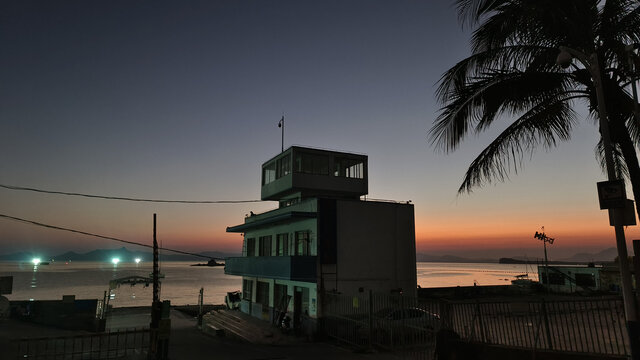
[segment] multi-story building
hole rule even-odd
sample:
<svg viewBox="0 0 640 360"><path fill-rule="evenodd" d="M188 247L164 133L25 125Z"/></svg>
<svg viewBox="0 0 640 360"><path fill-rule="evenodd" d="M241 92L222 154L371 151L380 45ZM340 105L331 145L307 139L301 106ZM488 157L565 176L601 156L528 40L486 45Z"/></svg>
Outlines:
<svg viewBox="0 0 640 360"><path fill-rule="evenodd" d="M262 178L261 199L279 201L279 208L263 213L246 216L243 224L226 228L228 232L243 233L243 257L226 259L225 274L243 276L241 311L270 321L286 311L292 317L294 326L299 326L305 318L312 323L322 314L322 295L328 292L352 294L371 290L378 293L402 292L415 297L416 289L415 236L414 209L412 204L389 201L374 201L362 199L368 192L368 158L364 155L293 146L262 164Z"/></svg>

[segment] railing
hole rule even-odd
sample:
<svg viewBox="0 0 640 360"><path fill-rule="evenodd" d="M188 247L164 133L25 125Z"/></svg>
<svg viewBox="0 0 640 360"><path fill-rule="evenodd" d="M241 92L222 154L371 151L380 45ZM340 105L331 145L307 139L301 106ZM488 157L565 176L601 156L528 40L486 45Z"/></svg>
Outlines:
<svg viewBox="0 0 640 360"><path fill-rule="evenodd" d="M90 359L94 360L111 359L120 359L125 357L129 359L145 359L150 343L150 329L137 329L123 331L95 334L55 337L21 339L11 340L12 347L7 351L2 349L4 359L6 354L8 359L62 360L71 359Z"/></svg>
<svg viewBox="0 0 640 360"><path fill-rule="evenodd" d="M436 334L440 326L439 309L437 303L429 302L418 302L416 298L397 295L363 293L356 296L352 296L337 294L327 294L324 298L324 312L322 318L322 329L329 336L343 342L362 348L379 348L399 353L403 358L412 359L432 359L434 355Z"/></svg>
<svg viewBox="0 0 640 360"><path fill-rule="evenodd" d="M625 327L626 323L622 299L609 299L548 301L508 302L481 302L451 303L447 304L448 320L445 326L460 335L463 340L527 348L597 354L628 355L630 350Z"/></svg>
<svg viewBox="0 0 640 360"><path fill-rule="evenodd" d="M225 274L243 276L265 277L279 279L299 281L316 281L316 256L253 256L251 257L237 257L227 258L225 262Z"/></svg>

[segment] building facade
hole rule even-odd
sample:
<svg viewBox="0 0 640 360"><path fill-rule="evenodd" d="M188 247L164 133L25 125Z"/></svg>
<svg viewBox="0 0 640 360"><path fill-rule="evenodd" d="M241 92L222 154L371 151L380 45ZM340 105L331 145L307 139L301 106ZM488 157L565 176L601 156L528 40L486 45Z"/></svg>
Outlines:
<svg viewBox="0 0 640 360"><path fill-rule="evenodd" d="M605 290L602 285L602 279L603 266L582 266L552 265L547 268L543 265L538 265L538 277L541 283L548 287L552 292L569 293L589 291ZM547 271L548 273L548 281L547 278Z"/></svg>
<svg viewBox="0 0 640 360"><path fill-rule="evenodd" d="M246 216L243 224L228 227L227 232L243 233L243 257L226 259L225 274L243 276L241 311L266 320L280 321L286 312L291 319L294 327L313 328L316 319L322 316L322 300L325 293L353 294L370 290L379 293L401 292L410 296L416 296L416 270L414 209L412 204L387 201L371 201L362 199L368 192L368 158L364 155L299 147L291 147L263 164L261 199L278 201L278 208L264 213Z"/></svg>

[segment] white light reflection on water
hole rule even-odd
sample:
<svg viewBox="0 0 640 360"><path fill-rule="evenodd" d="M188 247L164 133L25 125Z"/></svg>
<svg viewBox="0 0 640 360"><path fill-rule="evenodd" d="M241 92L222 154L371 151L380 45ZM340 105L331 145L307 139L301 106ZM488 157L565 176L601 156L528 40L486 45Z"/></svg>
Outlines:
<svg viewBox="0 0 640 360"><path fill-rule="evenodd" d="M103 299L105 291L109 290L109 280L133 275L147 277L152 271L152 265L149 261L138 264L121 262L116 266L109 261L104 263L92 262L53 262L49 265L39 265L36 270L31 262L0 262L0 276L12 275L14 279L13 286L13 293L5 296L10 300L23 300L30 299L43 300L62 299L62 295L76 295L76 299ZM199 289L204 288L205 303L222 304L227 291L241 290L241 277L225 275L223 267L189 266L195 262L163 262L160 270L165 276L161 281L161 299L170 300L174 305L197 304ZM122 285L113 291L115 296L109 303L117 307L128 306L142 306L150 304L152 299L152 287Z"/></svg>
<svg viewBox="0 0 640 360"><path fill-rule="evenodd" d="M34 262L33 269L33 273L31 281L31 288L36 288L37 286L37 274L38 264L35 264Z"/></svg>

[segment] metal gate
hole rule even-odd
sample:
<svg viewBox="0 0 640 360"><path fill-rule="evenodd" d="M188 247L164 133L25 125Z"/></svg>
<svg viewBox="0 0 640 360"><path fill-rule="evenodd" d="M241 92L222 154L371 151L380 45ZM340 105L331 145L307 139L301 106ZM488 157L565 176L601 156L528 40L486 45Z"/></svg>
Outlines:
<svg viewBox="0 0 640 360"><path fill-rule="evenodd" d="M430 359L434 358L436 334L441 325L438 303L432 302L420 302L415 298L400 295L376 294L370 292L352 296L337 294L327 294L324 299L322 323L324 332L329 336L343 342L362 348L376 348L397 353L403 358L414 359Z"/></svg>
<svg viewBox="0 0 640 360"><path fill-rule="evenodd" d="M69 336L21 339L12 339L8 359L62 360L73 359L89 359L93 360L114 359L146 359L150 341L150 329L137 329L105 333Z"/></svg>

